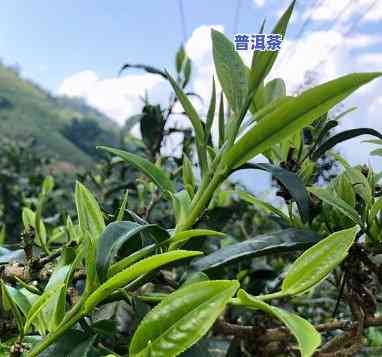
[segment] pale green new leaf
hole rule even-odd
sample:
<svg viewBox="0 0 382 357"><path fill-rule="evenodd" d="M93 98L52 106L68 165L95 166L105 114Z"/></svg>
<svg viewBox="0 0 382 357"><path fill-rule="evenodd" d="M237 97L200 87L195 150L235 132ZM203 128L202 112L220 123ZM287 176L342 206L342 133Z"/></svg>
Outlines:
<svg viewBox="0 0 382 357"><path fill-rule="evenodd" d="M165 253L152 256L142 260L109 278L106 282L99 286L88 298L85 302L84 311L86 313L90 312L94 307L110 295L114 291L125 286L129 283L141 276L164 265L179 260L200 255L203 253L196 251L188 251L179 250Z"/></svg>
<svg viewBox="0 0 382 357"><path fill-rule="evenodd" d="M93 239L97 240L105 228L105 224L101 209L98 203L92 193L81 183L77 181L75 191L75 202L77 210L78 218L80 227L83 233L87 232L91 235Z"/></svg>
<svg viewBox="0 0 382 357"><path fill-rule="evenodd" d="M240 166L253 158L257 155L264 152L310 124L319 117L327 112L333 107L347 97L358 88L381 75L381 73L353 73L328 82L307 90L292 100L285 103L275 110L271 112L240 138L230 150L224 156L224 162L228 167L233 168Z"/></svg>
<svg viewBox="0 0 382 357"><path fill-rule="evenodd" d="M146 357L148 352L148 346L150 341L150 356L154 357L165 356L170 356L174 357L179 355L198 341L211 327L223 311L226 305L239 287L239 283L236 281L219 280L221 281L206 281L188 285L171 294L147 314L136 331L131 342L129 355L132 357Z"/></svg>
<svg viewBox="0 0 382 357"><path fill-rule="evenodd" d="M298 341L301 357L311 357L321 343L321 336L313 326L306 320L297 315L276 307L269 305L253 296L241 289L238 293L238 298L240 302L251 308L258 309L263 311L273 316L282 321Z"/></svg>
<svg viewBox="0 0 382 357"><path fill-rule="evenodd" d="M40 313L49 302L53 296L55 296L56 292L64 287L64 284L59 285L61 286L57 286L53 289L51 289L45 290L43 294L37 299L28 312L26 320L24 327L24 333L27 333L28 330L31 325L38 316Z"/></svg>
<svg viewBox="0 0 382 357"><path fill-rule="evenodd" d="M165 172L160 168L149 161L137 155L133 154L127 152L122 150L116 149L110 147L100 146L99 148L119 157L124 160L128 162L141 171L153 181L161 190L165 194L168 199L169 197L167 192L175 193L175 188L173 183Z"/></svg>
<svg viewBox="0 0 382 357"><path fill-rule="evenodd" d="M173 199L173 206L175 214L177 227L178 226L182 226L183 223L186 222L190 214L191 210L191 199L189 194L186 190L182 190L182 191L176 193L172 195Z"/></svg>
<svg viewBox="0 0 382 357"><path fill-rule="evenodd" d="M205 130L206 134L206 139L205 137L206 144L208 144L209 138L211 135L211 130L213 123L214 118L216 109L216 89L215 80L213 77L212 86L212 93L207 115Z"/></svg>
<svg viewBox="0 0 382 357"><path fill-rule="evenodd" d="M288 272L282 284L282 295L293 295L305 292L319 283L347 256L348 252L354 241L359 228L356 226L349 229L341 230L330 235L307 250L295 260Z"/></svg>
<svg viewBox="0 0 382 357"><path fill-rule="evenodd" d="M255 107L257 111L262 109L273 102L282 98L286 96L286 87L284 82L281 78L277 78L272 80L259 90L257 92L254 99Z"/></svg>
<svg viewBox="0 0 382 357"><path fill-rule="evenodd" d="M212 29L211 36L212 36L213 52L214 63L219 81L229 104L234 113L238 113L240 112L245 103L248 92L248 80L249 70L244 64L239 54L235 49L233 44L225 35L218 31Z"/></svg>
<svg viewBox="0 0 382 357"><path fill-rule="evenodd" d="M170 243L169 250L172 250L177 248L180 244L184 244L186 242L190 239L195 237L208 236L220 237L224 237L225 235L224 233L212 230L206 229L194 229L192 230L188 230L179 232L174 234L167 242Z"/></svg>
<svg viewBox="0 0 382 357"><path fill-rule="evenodd" d="M278 51L255 51L253 55L250 76L250 81L249 86L250 92L255 91L263 81L266 77L272 68L275 61L278 55ZM295 0L294 0L282 16L274 28L272 33L277 34L281 34L284 38L286 31L287 27L292 14L295 3Z"/></svg>
<svg viewBox="0 0 382 357"><path fill-rule="evenodd" d="M207 169L207 158L205 142L205 135L203 127L202 122L199 116L191 102L187 96L172 77L167 73L168 78L175 92L175 93L183 107L184 110L187 116L190 120L195 132L195 136L197 152L200 166L202 173L205 173Z"/></svg>
<svg viewBox="0 0 382 357"><path fill-rule="evenodd" d="M326 189L317 187L311 187L307 190L316 196L324 202L338 210L343 214L349 218L355 223L362 227L363 223L361 218L356 210L351 206L334 193Z"/></svg>
<svg viewBox="0 0 382 357"><path fill-rule="evenodd" d="M50 176L45 177L45 178L42 185L42 193L45 197L47 195L53 190L55 182L53 177L49 175Z"/></svg>
<svg viewBox="0 0 382 357"><path fill-rule="evenodd" d="M123 221L123 220L127 206L128 202L128 196L129 192L130 191L126 190L124 195L123 200L119 209L118 212L116 219L117 222Z"/></svg>
<svg viewBox="0 0 382 357"><path fill-rule="evenodd" d="M195 192L196 186L196 182L194 174L193 169L192 163L188 157L184 153L183 160L182 175L184 186L187 191L188 192L190 197L192 198Z"/></svg>

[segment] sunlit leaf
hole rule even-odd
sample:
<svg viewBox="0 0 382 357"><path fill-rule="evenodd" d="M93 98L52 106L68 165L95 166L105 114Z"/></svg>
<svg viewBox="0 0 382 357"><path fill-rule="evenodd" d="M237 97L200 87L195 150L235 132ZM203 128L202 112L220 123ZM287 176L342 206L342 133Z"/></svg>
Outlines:
<svg viewBox="0 0 382 357"><path fill-rule="evenodd" d="M249 70L244 64L239 54L235 49L233 44L225 35L218 31L212 29L211 36L212 36L213 54L215 67L218 78L228 102L235 113L239 113L245 102L248 91L248 78Z"/></svg>
<svg viewBox="0 0 382 357"><path fill-rule="evenodd" d="M88 298L85 303L84 312L87 313L91 311L95 306L106 298L114 291L125 286L142 275L154 270L163 265L182 259L193 257L202 254L201 252L176 250L178 251L174 251L156 255L146 258L138 262L113 276L95 290Z"/></svg>
<svg viewBox="0 0 382 357"><path fill-rule="evenodd" d="M282 293L285 295L294 295L304 292L319 283L347 256L348 252L354 241L359 228L356 225L355 227L333 233L306 251L294 261L282 283Z"/></svg>
<svg viewBox="0 0 382 357"><path fill-rule="evenodd" d="M280 106L265 117L239 139L232 148L228 151L224 157L224 161L227 166L233 168L240 166L257 155L264 152L293 134L310 124L316 119L327 112L334 106L340 102L361 86L381 75L380 73L357 73L344 76L307 90L292 100Z"/></svg>
<svg viewBox="0 0 382 357"><path fill-rule="evenodd" d="M130 345L130 356L139 357L147 356L148 343L151 342L151 356L177 356L183 352L199 340L211 327L215 321L223 311L226 305L239 287L238 281L207 281L188 285L171 294L145 316L134 335Z"/></svg>
<svg viewBox="0 0 382 357"><path fill-rule="evenodd" d="M298 342L301 355L301 357L311 357L314 353L321 343L321 336L313 326L306 320L295 314L288 312L285 310L267 304L253 296L247 293L243 290L239 290L238 295L240 302L251 308L261 310L275 317L285 324L286 326L295 337Z"/></svg>
<svg viewBox="0 0 382 357"><path fill-rule="evenodd" d="M83 232L88 232L94 239L98 239L101 234L105 228L105 224L101 210L98 203L92 194L84 185L77 181L76 185L75 194L75 200L79 222L80 227Z"/></svg>

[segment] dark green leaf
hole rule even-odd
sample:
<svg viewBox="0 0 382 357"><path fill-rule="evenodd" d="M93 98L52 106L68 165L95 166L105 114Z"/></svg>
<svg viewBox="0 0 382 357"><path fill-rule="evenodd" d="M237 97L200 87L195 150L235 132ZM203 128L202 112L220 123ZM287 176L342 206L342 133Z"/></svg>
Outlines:
<svg viewBox="0 0 382 357"><path fill-rule="evenodd" d="M130 239L135 239L140 237L139 232L146 231L150 233L160 242L170 237L167 231L154 224L150 225L142 225L135 222L125 221L123 222L115 222L108 225L101 236L97 245L96 264L98 276L101 282L105 281L107 277L107 273L110 266L122 245L126 243Z"/></svg>
<svg viewBox="0 0 382 357"><path fill-rule="evenodd" d="M297 229L288 229L270 234L260 235L252 239L230 245L218 250L207 256L195 260L190 264L194 271L206 271L232 264L247 259L267 255L306 249L318 242L320 238L315 232L307 230Z"/></svg>
<svg viewBox="0 0 382 357"><path fill-rule="evenodd" d="M376 130L369 128L359 128L355 129L352 129L344 131L335 135L331 137L321 145L319 147L314 153L312 157L313 160L316 160L337 144L361 135L371 135L382 139L382 134Z"/></svg>
<svg viewBox="0 0 382 357"><path fill-rule="evenodd" d="M152 66L140 64L124 64L120 70L120 74L124 71L130 68L141 69L142 69L147 72L152 74L156 74L161 76L166 79L167 79L166 73Z"/></svg>
<svg viewBox="0 0 382 357"><path fill-rule="evenodd" d="M302 180L294 173L280 167L271 164L265 163L249 163L237 168L237 170L244 169L257 169L269 172L277 179L279 183L284 186L291 196L296 202L303 222L308 222L310 215L310 202L308 193L306 189Z"/></svg>
<svg viewBox="0 0 382 357"><path fill-rule="evenodd" d="M137 155L129 153L125 151L108 147L101 146L100 149L107 151L114 155L115 155L128 162L140 170L146 175L161 189L165 195L167 191L170 192L175 192L174 186L172 182L166 173L160 168L149 161Z"/></svg>

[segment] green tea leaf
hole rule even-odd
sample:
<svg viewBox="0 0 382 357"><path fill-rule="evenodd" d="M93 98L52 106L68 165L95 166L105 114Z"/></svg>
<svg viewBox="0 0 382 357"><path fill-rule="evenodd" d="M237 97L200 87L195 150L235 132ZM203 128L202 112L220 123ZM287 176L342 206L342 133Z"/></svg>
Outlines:
<svg viewBox="0 0 382 357"><path fill-rule="evenodd" d="M272 213L278 216L287 222L291 222L288 216L283 212L279 209L273 206L269 203L259 199L253 195L252 195L247 192L238 192L232 191L233 194L237 194L241 199L269 213Z"/></svg>
<svg viewBox="0 0 382 357"><path fill-rule="evenodd" d="M240 302L251 308L261 310L275 317L285 324L286 326L298 341L301 357L311 357L321 344L321 336L313 326L306 320L297 315L267 304L253 296L240 289L238 295Z"/></svg>
<svg viewBox="0 0 382 357"><path fill-rule="evenodd" d="M269 172L274 177L282 184L296 202L303 222L308 222L310 215L310 203L309 196L304 184L300 178L294 173L275 165L270 164L266 163L249 163L239 167L235 170L246 169L258 169Z"/></svg>
<svg viewBox="0 0 382 357"><path fill-rule="evenodd" d="M207 281L188 285L171 294L145 316L135 333L130 345L130 356L139 357L147 356L148 343L150 342L151 356L177 356L197 342L211 327L222 312L227 304L235 293L239 286L238 281Z"/></svg>
<svg viewBox="0 0 382 357"><path fill-rule="evenodd" d="M172 77L168 73L168 78L186 114L190 120L195 132L196 145L197 149L198 158L202 173L205 173L207 169L207 158L205 142L205 135L201 119L200 118L191 102L187 96Z"/></svg>
<svg viewBox="0 0 382 357"><path fill-rule="evenodd" d="M111 265L108 271L108 277L111 277L130 266L131 265L144 258L154 253L157 248L157 244L153 244L146 246L124 258L118 261Z"/></svg>
<svg viewBox="0 0 382 357"><path fill-rule="evenodd" d="M55 182L54 183L54 178L51 176L47 176L44 180L42 186L42 193L45 197L46 196L53 190Z"/></svg>
<svg viewBox="0 0 382 357"><path fill-rule="evenodd" d="M176 193L172 195L173 199L173 206L175 214L177 226L181 226L188 218L191 210L191 200L190 196L186 190L182 190L182 191Z"/></svg>
<svg viewBox="0 0 382 357"><path fill-rule="evenodd" d="M224 103L224 99L223 92L221 92L220 99L219 109L218 113L218 117L219 141L219 147L222 147L224 143L226 134L225 131L225 122Z"/></svg>
<svg viewBox="0 0 382 357"><path fill-rule="evenodd" d="M188 192L190 197L192 198L195 192L196 186L196 182L193 170L193 167L191 162L189 158L184 154L183 158L183 162L182 173L184 186L187 191Z"/></svg>
<svg viewBox="0 0 382 357"><path fill-rule="evenodd" d="M175 192L174 184L173 183L168 176L167 173L149 161L141 157L134 154L129 153L125 151L104 146L100 146L99 148L119 157L124 160L128 162L141 171L153 181L161 190L168 199L169 197L167 192Z"/></svg>
<svg viewBox="0 0 382 357"><path fill-rule="evenodd" d="M347 256L348 252L354 241L359 228L356 226L351 228L333 233L306 251L295 260L288 272L282 284L282 293L285 295L293 295L305 292L319 283Z"/></svg>
<svg viewBox="0 0 382 357"><path fill-rule="evenodd" d="M83 233L88 232L96 240L97 240L105 228L105 224L101 210L98 203L92 194L84 185L77 181L75 191L75 200L77 211L79 223L81 229Z"/></svg>
<svg viewBox="0 0 382 357"><path fill-rule="evenodd" d="M130 68L141 69L147 72L148 73L155 74L159 75L164 78L167 79L167 74L162 71L152 66L140 64L130 64L126 63L128 64L123 65L121 69L120 68L120 73Z"/></svg>
<svg viewBox="0 0 382 357"><path fill-rule="evenodd" d="M176 54L176 69L177 73L180 73L183 67L184 62L186 58L186 53L183 45L182 44Z"/></svg>
<svg viewBox="0 0 382 357"><path fill-rule="evenodd" d="M359 128L347 130L332 136L326 141L318 147L318 148L314 153L312 157L313 160L316 160L324 154L329 150L338 144L345 141L356 137L362 135L371 135L382 139L382 134L376 130L369 128Z"/></svg>
<svg viewBox="0 0 382 357"><path fill-rule="evenodd" d="M264 80L272 68L275 61L278 55L278 51L255 51L253 55L250 76L249 88L250 92L256 91L259 86ZM286 31L287 27L292 14L295 3L295 0L294 0L282 16L274 28L272 33L277 34L281 34L284 38Z"/></svg>
<svg viewBox="0 0 382 357"><path fill-rule="evenodd" d="M300 229L286 229L281 231L269 234L260 235L248 240L238 243L226 246L204 257L195 260L190 264L194 271L211 271L215 269L256 257L268 255L307 249L316 243L320 241L320 237L313 231Z"/></svg>
<svg viewBox="0 0 382 357"><path fill-rule="evenodd" d="M265 117L239 139L227 153L223 156L225 164L229 167L234 168L243 164L257 155L264 152L306 126L322 115L326 113L334 106L340 102L361 86L381 75L380 73L354 73L328 82L307 90L292 100L285 103Z"/></svg>
<svg viewBox="0 0 382 357"><path fill-rule="evenodd" d="M213 77L212 86L212 93L210 102L207 114L206 124L206 128L205 130L206 134L206 138L205 139L207 145L211 135L211 130L215 114L216 104L216 89L215 80Z"/></svg>
<svg viewBox="0 0 382 357"><path fill-rule="evenodd" d="M190 239L195 237L206 236L210 236L221 237L225 236L225 234L220 232L215 231L206 229L194 229L192 230L188 230L179 232L174 234L168 241L169 244L170 242L169 250L173 250L174 249L180 245L185 243Z"/></svg>
<svg viewBox="0 0 382 357"><path fill-rule="evenodd" d="M317 187L311 187L307 190L326 203L340 211L343 214L349 218L355 223L362 227L363 223L361 218L356 210L335 194L326 189Z"/></svg>
<svg viewBox="0 0 382 357"><path fill-rule="evenodd" d="M126 190L124 195L123 200L120 207L118 211L118 216L117 214L116 221L118 222L123 221L123 220L127 206L128 202L128 196L129 192L130 191Z"/></svg>
<svg viewBox="0 0 382 357"><path fill-rule="evenodd" d="M269 82L263 87L259 90L257 92L254 98L256 111L260 110L273 102L286 96L286 87L284 82L281 78L276 78Z"/></svg>
<svg viewBox="0 0 382 357"><path fill-rule="evenodd" d="M52 296L49 302L45 306L42 311L45 321L47 321L49 330L52 331L60 324L65 314L66 296L67 289L68 285L68 276L70 273L70 265L66 265L61 267L57 266L53 272L45 288L45 291L50 290L54 291L54 296Z"/></svg>
<svg viewBox="0 0 382 357"><path fill-rule="evenodd" d="M53 345L49 351L42 352L38 357L52 357L50 356L59 357L87 357L96 356L96 354L91 353L91 349L94 342L97 336L95 335L90 337L85 333L81 331L77 330L70 330L60 337L57 342Z"/></svg>
<svg viewBox="0 0 382 357"><path fill-rule="evenodd" d="M176 250L178 251L169 252L152 256L144 259L138 262L108 279L108 280L97 288L87 299L84 306L84 312L87 313L91 311L95 306L106 298L114 291L125 286L129 283L141 276L164 265L182 259L193 257L203 253L196 251L188 251Z"/></svg>
<svg viewBox="0 0 382 357"><path fill-rule="evenodd" d="M2 300L2 304L5 311L11 311L14 316L16 321L17 327L20 333L23 333L24 320L16 304L8 290L8 289L12 287L7 287L2 280L0 280L1 294Z"/></svg>
<svg viewBox="0 0 382 357"><path fill-rule="evenodd" d="M108 225L102 234L98 242L96 250L96 263L97 273L100 280L102 283L106 280L109 267L120 249L128 240L133 239L140 238L139 233L143 231L149 232L156 238L158 242L162 242L169 237L168 232L159 226L154 224L148 225L142 225L135 222L125 221L123 222L115 222Z"/></svg>
<svg viewBox="0 0 382 357"><path fill-rule="evenodd" d="M44 308L49 302L56 292L64 287L64 283L60 286L56 286L55 289L51 289L45 290L43 294L39 297L31 307L27 314L26 321L24 327L24 333L27 333L31 325Z"/></svg>
<svg viewBox="0 0 382 357"><path fill-rule="evenodd" d="M213 55L216 72L221 86L229 104L235 113L239 113L245 103L248 91L248 69L244 64L240 56L237 51L235 51L233 43L222 33L213 29L212 28L211 33L213 49Z"/></svg>

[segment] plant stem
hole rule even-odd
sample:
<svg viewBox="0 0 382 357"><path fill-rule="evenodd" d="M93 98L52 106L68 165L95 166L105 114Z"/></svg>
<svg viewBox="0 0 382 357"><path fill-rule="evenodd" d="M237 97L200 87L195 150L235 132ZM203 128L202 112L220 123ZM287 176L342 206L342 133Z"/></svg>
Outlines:
<svg viewBox="0 0 382 357"><path fill-rule="evenodd" d="M183 225L176 228L176 233L191 228L207 206L212 196L216 190L224 180L226 175L225 170L219 170L219 167L218 167L215 174L210 182L206 180L203 182L193 200L192 208L189 216L187 220Z"/></svg>

